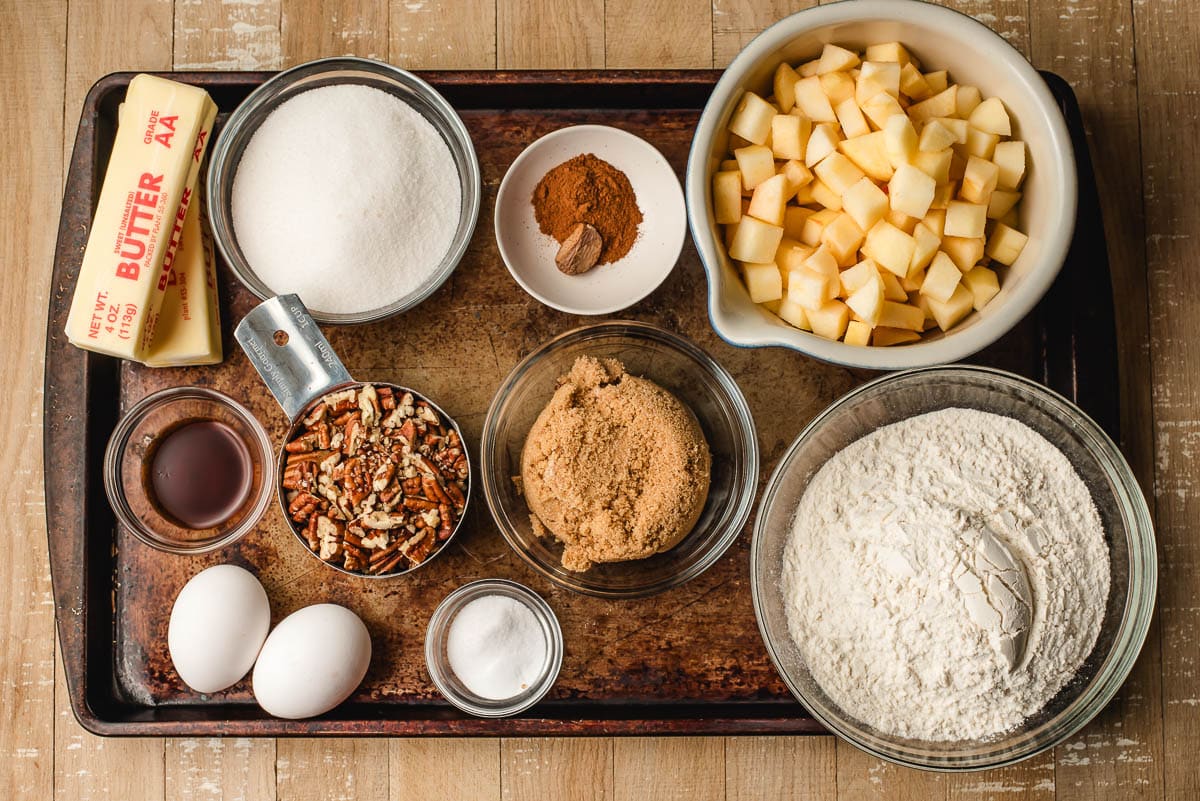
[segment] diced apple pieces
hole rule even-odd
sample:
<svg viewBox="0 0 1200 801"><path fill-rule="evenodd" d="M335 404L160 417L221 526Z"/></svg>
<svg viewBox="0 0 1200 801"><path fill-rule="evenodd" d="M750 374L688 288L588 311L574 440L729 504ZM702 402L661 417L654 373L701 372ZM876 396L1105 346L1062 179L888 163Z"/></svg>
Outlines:
<svg viewBox="0 0 1200 801"><path fill-rule="evenodd" d="M941 243L941 250L947 254L954 262L961 272L967 272L982 259L984 253L985 241L982 237L976 238L967 238L951 236L943 236Z"/></svg>
<svg viewBox="0 0 1200 801"><path fill-rule="evenodd" d="M909 64L912 59L905 47L899 42L892 42L870 45L865 49L864 60L870 62L893 62L903 65Z"/></svg>
<svg viewBox="0 0 1200 801"><path fill-rule="evenodd" d="M882 130L888 119L894 116L904 116L905 112L896 99L889 92L879 92L862 104L862 111L875 127Z"/></svg>
<svg viewBox="0 0 1200 801"><path fill-rule="evenodd" d="M879 326L872 330L872 345L884 347L918 341L920 337L919 331Z"/></svg>
<svg viewBox="0 0 1200 801"><path fill-rule="evenodd" d="M788 237L785 227L785 236L781 241L776 251L774 261L784 276L783 281L786 289L787 283L786 272L800 268L813 252L813 248L804 245L794 239Z"/></svg>
<svg viewBox="0 0 1200 801"><path fill-rule="evenodd" d="M950 86L931 97L909 107L908 114L913 120L924 121L937 117L952 117L956 112L956 86Z"/></svg>
<svg viewBox="0 0 1200 801"><path fill-rule="evenodd" d="M884 300L878 320L877 325L887 327L905 329L913 331L923 331L925 317L924 312L915 306L905 303L900 303Z"/></svg>
<svg viewBox="0 0 1200 801"><path fill-rule="evenodd" d="M820 244L821 233L827 225L837 218L839 212L831 209L825 208L810 215L805 222L800 239L804 244L814 247Z"/></svg>
<svg viewBox="0 0 1200 801"><path fill-rule="evenodd" d="M789 112L795 104L795 85L801 78L792 67L785 62L780 64L776 70L773 81L774 94L781 111L785 113Z"/></svg>
<svg viewBox="0 0 1200 801"><path fill-rule="evenodd" d="M886 93L895 99L899 98L901 65L894 62L885 62L867 61L862 64L856 85L855 98L860 103L865 104L874 98L880 92Z"/></svg>
<svg viewBox="0 0 1200 801"><path fill-rule="evenodd" d="M985 133L974 128L968 127L967 139L964 150L969 155L989 160L993 158L995 148L999 141L999 136L995 134Z"/></svg>
<svg viewBox="0 0 1200 801"><path fill-rule="evenodd" d="M861 233L870 229L875 223L884 218L889 208L889 195L880 190L870 178L864 176L843 193L842 201L844 210L858 226L860 235L859 244L861 244ZM890 183L889 188L894 203L895 196ZM892 184L896 181L894 176Z"/></svg>
<svg viewBox="0 0 1200 801"><path fill-rule="evenodd" d="M743 264L743 274L752 302L759 303L781 299L783 295L782 278L777 266L772 263L749 263Z"/></svg>
<svg viewBox="0 0 1200 801"><path fill-rule="evenodd" d="M862 248L863 254L899 277L907 275L915 247L914 239L887 221L880 221L868 231Z"/></svg>
<svg viewBox="0 0 1200 801"><path fill-rule="evenodd" d="M945 213L944 209L931 209L929 213L923 218L921 222L925 226L940 239L944 236L944 231Z"/></svg>
<svg viewBox="0 0 1200 801"><path fill-rule="evenodd" d="M824 123L814 126L807 143L805 161L807 167L812 168L830 154L837 150L839 139L836 125L828 123Z"/></svg>
<svg viewBox="0 0 1200 801"><path fill-rule="evenodd" d="M848 296L854 293L875 276L881 275L874 260L866 259L840 273L839 279L841 284L841 295Z"/></svg>
<svg viewBox="0 0 1200 801"><path fill-rule="evenodd" d="M818 179L812 182L811 187L811 194L813 202L833 211L842 211L842 206L841 195L834 191L826 184L822 181Z"/></svg>
<svg viewBox="0 0 1200 801"><path fill-rule="evenodd" d="M835 111L844 134L848 139L868 134L872 131L854 97L848 97L836 104Z"/></svg>
<svg viewBox="0 0 1200 801"><path fill-rule="evenodd" d="M848 189L864 177L864 173L852 162L842 154L836 152L829 155L815 167L814 172L819 179L823 182L835 193L840 196Z"/></svg>
<svg viewBox="0 0 1200 801"><path fill-rule="evenodd" d="M1011 265L1017 260L1028 240L1027 235L999 221L995 226L987 243L985 251L987 256L1002 264Z"/></svg>
<svg viewBox="0 0 1200 801"><path fill-rule="evenodd" d="M772 118L771 125L770 145L774 158L781 160L804 159L808 136L811 131L811 122L804 118L789 114L777 114Z"/></svg>
<svg viewBox="0 0 1200 801"><path fill-rule="evenodd" d="M988 219L1000 219L1004 217L1015 207L1021 196L1020 192L997 189L990 196L987 215Z"/></svg>
<svg viewBox="0 0 1200 801"><path fill-rule="evenodd" d="M954 144L964 145L967 141L968 133L970 127L966 120L959 119L951 117L935 117L930 120L929 123L936 122L951 133L955 138Z"/></svg>
<svg viewBox="0 0 1200 801"><path fill-rule="evenodd" d="M994 162L974 156L969 156L965 169L959 193L963 199L972 203L987 206L991 194L996 188L1000 170ZM982 213L986 221L986 207Z"/></svg>
<svg viewBox="0 0 1200 801"><path fill-rule="evenodd" d="M885 152L893 168L897 168L904 164L912 163L919 150L918 144L919 140L914 127L906 115L899 115L888 118L883 129Z"/></svg>
<svg viewBox="0 0 1200 801"><path fill-rule="evenodd" d="M775 226L782 226L784 219L784 210L789 196L787 178L782 174L777 174L755 187L747 214Z"/></svg>
<svg viewBox="0 0 1200 801"><path fill-rule="evenodd" d="M939 302L944 303L948 302L961 281L963 274L957 267L952 259L943 252L937 252L931 261L920 289L920 293Z"/></svg>
<svg viewBox="0 0 1200 801"><path fill-rule="evenodd" d="M952 201L947 206L944 232L947 237L979 238L984 236L985 230L987 206L976 203L957 201Z"/></svg>
<svg viewBox="0 0 1200 801"><path fill-rule="evenodd" d="M924 217L928 211L936 190L936 183L934 179L916 167L903 163L896 170L888 185L888 195L892 209L918 219Z"/></svg>
<svg viewBox="0 0 1200 801"><path fill-rule="evenodd" d="M750 216L743 216L738 224L729 252L730 257L739 261L751 263L773 263L773 259L783 235L783 228L757 219Z"/></svg>
<svg viewBox="0 0 1200 801"><path fill-rule="evenodd" d="M838 300L831 300L817 309L807 310L807 314L813 333L831 340L839 340L845 332L850 318L850 311L846 304Z"/></svg>
<svg viewBox="0 0 1200 801"><path fill-rule="evenodd" d="M918 152L913 159L913 165L931 177L938 184L946 184L950 179L950 168L953 154L950 148L934 152Z"/></svg>
<svg viewBox="0 0 1200 801"><path fill-rule="evenodd" d="M948 88L948 74L946 70L940 70L932 72L925 73L924 76L931 89L931 93L936 94L943 92Z"/></svg>
<svg viewBox="0 0 1200 801"><path fill-rule="evenodd" d="M853 264L856 260L855 256L864 239L863 229L856 222L849 213L844 212L822 231L821 242L828 250L835 260L838 266L848 266ZM865 179L872 188L875 186Z"/></svg>
<svg viewBox="0 0 1200 801"><path fill-rule="evenodd" d="M982 310L987 304L999 291L999 282L996 273L992 270L983 266L977 266L962 276L962 283L971 291L973 298L973 308L977 311Z"/></svg>
<svg viewBox="0 0 1200 801"><path fill-rule="evenodd" d="M902 66L900 76L900 91L914 101L920 101L928 98L932 93L929 83L914 65L909 63Z"/></svg>
<svg viewBox="0 0 1200 801"><path fill-rule="evenodd" d="M968 118L970 126L984 132L1008 137L1011 133L1011 125L1009 116L1003 104L999 98L993 97L982 101L971 112Z"/></svg>
<svg viewBox="0 0 1200 801"><path fill-rule="evenodd" d="M816 71L818 75L852 69L861 63L857 53L827 42L824 46Z"/></svg>
<svg viewBox="0 0 1200 801"><path fill-rule="evenodd" d="M883 282L877 270L873 276L868 276L864 283L845 300L846 304L859 319L873 326L877 324L885 302Z"/></svg>
<svg viewBox="0 0 1200 801"><path fill-rule="evenodd" d="M713 181L713 201L715 222L719 224L737 223L741 217L741 174L737 171L722 171L714 174Z"/></svg>
<svg viewBox="0 0 1200 801"><path fill-rule="evenodd" d="M773 154L769 148L761 145L751 145L733 150L741 173L743 188L752 191L757 185L774 176L776 172Z"/></svg>
<svg viewBox="0 0 1200 801"><path fill-rule="evenodd" d="M996 144L992 157L992 159L998 168L998 186L1002 189L1014 190L1019 187L1024 176L1025 170L1025 149L1024 142L1016 140Z"/></svg>
<svg viewBox="0 0 1200 801"><path fill-rule="evenodd" d="M956 96L956 116L963 119L967 119L972 111L979 105L982 99L980 90L977 87L959 84Z"/></svg>
<svg viewBox="0 0 1200 801"><path fill-rule="evenodd" d="M789 273L787 296L789 301L796 303L811 312L819 308L827 302L836 298L840 285L837 279L810 269L805 266L798 270Z"/></svg>
<svg viewBox="0 0 1200 801"><path fill-rule="evenodd" d="M947 302L941 302L926 296L929 309L941 331L947 331L967 316L972 310L974 306L974 297L970 290L960 283Z"/></svg>
<svg viewBox="0 0 1200 801"><path fill-rule="evenodd" d="M799 189L813 180L812 172L798 159L792 159L784 163L779 169L779 174L786 178L788 190L788 199L794 198Z"/></svg>
<svg viewBox="0 0 1200 801"><path fill-rule="evenodd" d="M805 224L809 217L814 213L812 209L799 206L788 205L785 209L783 228L785 237L795 240L801 240Z"/></svg>
<svg viewBox="0 0 1200 801"><path fill-rule="evenodd" d="M805 309L798 304L784 298L780 304L777 315L786 322L795 327L802 330L811 331L811 327Z"/></svg>
<svg viewBox="0 0 1200 801"><path fill-rule="evenodd" d="M941 237L937 234L923 222L919 222L915 226L912 234L915 244L913 255L911 260L907 277L911 280L915 273L924 270L928 265L941 245Z"/></svg>
<svg viewBox="0 0 1200 801"><path fill-rule="evenodd" d="M753 92L745 91L729 124L729 130L735 134L756 145L761 145L765 143L771 130L771 121L778 112L775 107Z"/></svg>
<svg viewBox="0 0 1200 801"><path fill-rule="evenodd" d="M836 116L827 96L822 89L819 78L816 75L800 79L794 86L796 105L802 113L814 122L836 122Z"/></svg>
<svg viewBox="0 0 1200 801"><path fill-rule="evenodd" d="M847 72L832 72L819 76L822 90L833 106L836 114L838 104L847 99L853 100L855 91L855 81Z"/></svg>
<svg viewBox="0 0 1200 801"><path fill-rule="evenodd" d="M888 271L878 271L884 286L884 296L886 300L904 302L908 300L908 295L906 290L902 286L900 280L895 275Z"/></svg>
<svg viewBox="0 0 1200 801"><path fill-rule="evenodd" d="M838 144L839 151L852 161L859 169L876 181L886 182L892 177L894 170L886 149L885 134L881 131L876 131L866 135L844 140Z"/></svg>
<svg viewBox="0 0 1200 801"><path fill-rule="evenodd" d="M847 326L843 339L846 344L864 346L870 345L872 328L869 324L859 321L850 321Z"/></svg>
<svg viewBox="0 0 1200 801"><path fill-rule="evenodd" d="M920 152L938 152L950 147L957 142L956 134L936 119L926 123L921 132L918 145Z"/></svg>

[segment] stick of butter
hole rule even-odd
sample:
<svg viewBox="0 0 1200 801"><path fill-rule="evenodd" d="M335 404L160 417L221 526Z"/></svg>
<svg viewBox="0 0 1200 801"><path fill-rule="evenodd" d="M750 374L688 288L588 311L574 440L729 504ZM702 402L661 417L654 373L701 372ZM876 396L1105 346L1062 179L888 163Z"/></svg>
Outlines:
<svg viewBox="0 0 1200 801"><path fill-rule="evenodd" d="M131 81L80 270L66 327L67 338L78 347L123 358L142 360L149 349L167 285L172 255L178 245L217 109L206 92L198 88L148 75L138 75Z"/></svg>
<svg viewBox="0 0 1200 801"><path fill-rule="evenodd" d="M170 265L170 275L150 348L144 358L145 365L155 367L213 364L221 362L223 357L219 315L216 269L210 236L202 224L202 197L188 207L178 248Z"/></svg>

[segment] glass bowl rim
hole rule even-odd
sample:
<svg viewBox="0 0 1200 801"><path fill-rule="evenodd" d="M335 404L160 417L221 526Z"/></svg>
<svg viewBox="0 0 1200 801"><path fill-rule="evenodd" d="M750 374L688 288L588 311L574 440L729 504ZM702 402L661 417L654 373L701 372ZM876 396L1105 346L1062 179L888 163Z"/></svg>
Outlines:
<svg viewBox="0 0 1200 801"><path fill-rule="evenodd" d="M749 405L734 378L724 367L693 342L660 326L633 320L610 320L573 328L546 341L520 360L507 375L493 396L482 427L480 455L481 483L489 512L505 540L521 559L543 577L564 588L580 594L613 600L629 600L648 597L684 584L707 571L733 546L753 510L759 476L760 456L756 427ZM699 364L714 377L733 408L744 448L746 481L736 496L736 505L721 536L691 568L649 585L626 590L608 590L598 587L576 585L549 571L523 548L505 522L499 488L492 479L490 466L495 460L497 451L496 432L501 412L519 379L542 358L569 345L606 336L623 336L658 342L683 354Z"/></svg>
<svg viewBox="0 0 1200 801"><path fill-rule="evenodd" d="M212 150L205 180L205 192L208 221L216 248L239 282L260 300L268 300L275 294L257 275L237 244L232 227L232 210L221 211L223 193L218 191L226 182L221 173L228 171L229 191L238 165L223 169L230 157L233 140L252 135L269 114L264 105L270 98L294 84L326 72L351 71L366 73L406 86L429 102L450 129L453 141L447 141L448 149L461 148L467 169L457 171L460 185L469 207L439 268L424 287L381 307L360 312L334 313L309 310L310 316L319 324L358 325L390 318L416 307L439 289L451 276L469 249L478 221L482 199L481 169L471 136L459 114L443 95L414 73L380 60L354 56L338 56L311 60L277 73L255 88L235 109L225 122ZM223 218L228 218L231 225L217 224Z"/></svg>
<svg viewBox="0 0 1200 801"><path fill-rule="evenodd" d="M506 717L521 713L540 702L554 685L560 672L565 649L565 641L558 618L545 599L528 587L513 580L501 578L483 578L462 585L446 596L435 609L426 628L424 655L431 679L438 690L447 701L462 711L478 717L493 718ZM550 636L547 646L547 657L545 670L528 690L509 699L493 700L487 698L488 706L482 706L458 693L444 678L452 672L447 660L441 660L440 647L448 633L455 614L468 603L487 594L488 589L501 596L517 599L533 612ZM439 635L436 639L431 635L436 625Z"/></svg>
<svg viewBox="0 0 1200 801"><path fill-rule="evenodd" d="M103 482L109 503L119 523L143 543L157 550L178 555L194 555L214 551L240 540L262 520L274 496L275 470L274 449L265 428L247 408L224 393L207 387L191 386L176 386L158 390L142 398L120 418L106 444L103 463ZM246 444L249 449L259 448L263 479L262 486L244 520L224 536L192 545L171 542L158 536L140 521L129 506L123 492L124 483L120 475L119 460L129 443L129 437L136 426L152 411L172 402L189 398L207 400L228 409L248 426L255 441Z"/></svg>
<svg viewBox="0 0 1200 801"><path fill-rule="evenodd" d="M755 523L750 552L750 584L756 623L771 662L795 699L824 727L868 754L901 766L940 772L962 772L1008 766L1053 748L1079 732L1110 702L1132 671L1148 633L1156 600L1157 568L1154 528L1147 503L1134 474L1115 443L1081 408L1060 394L1030 378L996 368L964 364L920 367L886 374L862 384L834 400L804 427L781 457L766 484ZM766 516L765 511L773 502L792 459L826 421L855 399L882 386L930 376L981 377L986 382L1012 389L1026 397L1034 396L1063 412L1058 422L1079 434L1105 476L1112 482L1123 517L1133 520L1126 533L1129 544L1129 585L1124 611L1113 642L1090 685L1059 713L1058 733L1042 742L1032 739L1019 748L1006 748L969 757L946 754L930 759L908 756L898 750L879 748L864 740L836 709L826 713L809 699L784 667L777 648L766 629L759 576Z"/></svg>

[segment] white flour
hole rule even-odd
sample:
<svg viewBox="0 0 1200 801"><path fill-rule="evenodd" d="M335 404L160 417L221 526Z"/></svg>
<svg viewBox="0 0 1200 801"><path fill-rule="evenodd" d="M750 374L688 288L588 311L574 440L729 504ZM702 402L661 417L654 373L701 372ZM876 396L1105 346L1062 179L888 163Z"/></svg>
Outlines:
<svg viewBox="0 0 1200 801"><path fill-rule="evenodd" d="M359 85L331 85L306 91L284 102L267 117L249 141L235 173L232 195L233 224L238 243L257 276L275 293L297 293L311 310L330 313L349 313L375 310L414 292L435 272L451 245L460 220L461 189L455 164L447 144L429 121L399 98L376 88Z"/></svg>
<svg viewBox="0 0 1200 801"><path fill-rule="evenodd" d="M948 409L912 418L873 432L840 451L814 476L797 509L792 536L785 553L783 577L790 632L818 684L846 713L888 734L932 740L979 738L1011 729L1046 704L1076 672L1097 640L1109 590L1109 560L1102 525L1086 486L1059 450L1019 421L975 410Z"/></svg>

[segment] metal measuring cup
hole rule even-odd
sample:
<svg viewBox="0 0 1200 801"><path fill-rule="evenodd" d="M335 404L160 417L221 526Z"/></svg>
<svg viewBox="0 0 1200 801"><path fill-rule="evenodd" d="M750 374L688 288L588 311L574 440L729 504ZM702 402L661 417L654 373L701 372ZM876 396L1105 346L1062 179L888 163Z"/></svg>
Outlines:
<svg viewBox="0 0 1200 801"><path fill-rule="evenodd" d="M457 423L431 400L409 388L386 382L358 382L352 378L296 294L272 297L249 312L235 329L235 338L290 421L289 431L278 453L276 477L278 502L291 530L307 551L327 566L346 574L370 578L384 578L407 574L427 564L440 554L462 526L470 501L470 472L465 440ZM411 394L415 405L422 401L437 415L441 427L457 436L465 470L462 507L448 535L443 537L434 530L434 547L421 561L404 568L374 573L351 570L330 561L313 548L304 528L298 528L289 509L288 490L285 485L289 454L288 447L313 413L329 396L349 390L356 391L368 386L389 389L396 400ZM387 547L407 540L402 535ZM436 473L432 479L441 486Z"/></svg>

